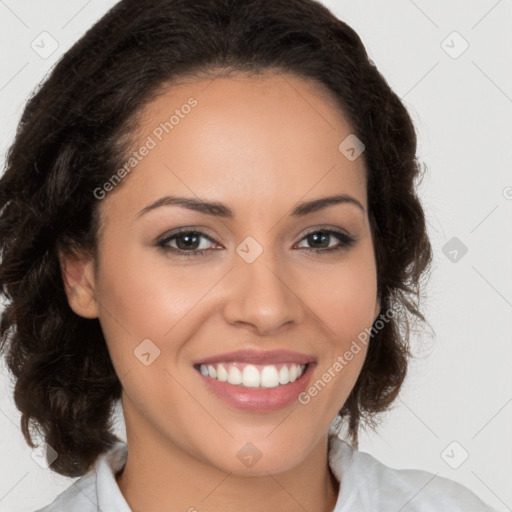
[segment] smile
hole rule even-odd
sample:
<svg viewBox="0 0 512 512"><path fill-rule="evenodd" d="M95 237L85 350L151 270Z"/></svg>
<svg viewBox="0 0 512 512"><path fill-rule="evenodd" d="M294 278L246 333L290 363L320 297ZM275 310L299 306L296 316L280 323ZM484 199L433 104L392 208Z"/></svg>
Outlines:
<svg viewBox="0 0 512 512"><path fill-rule="evenodd" d="M236 361L224 362L197 365L201 374L221 382L226 382L233 385L250 388L273 388L286 385L295 381L302 376L306 368L307 364L287 363L269 364L265 365L251 364Z"/></svg>

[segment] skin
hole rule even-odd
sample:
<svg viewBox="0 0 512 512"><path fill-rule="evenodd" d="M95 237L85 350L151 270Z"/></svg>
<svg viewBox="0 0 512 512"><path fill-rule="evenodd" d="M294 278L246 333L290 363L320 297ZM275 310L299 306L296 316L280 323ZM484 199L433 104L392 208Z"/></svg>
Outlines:
<svg viewBox="0 0 512 512"><path fill-rule="evenodd" d="M156 127L193 96L199 103L102 201L99 255L96 273L93 260L82 254L60 256L70 307L85 318L99 318L121 386L129 453L124 471L116 477L121 491L133 511L236 510L326 511L333 510L340 487L328 468L328 429L355 384L367 352L365 346L306 406L297 402L274 412L254 413L233 408L211 395L191 361L242 348L261 350L286 349L313 355L317 361L311 383L319 379L365 328L370 329L379 312L375 257L368 216L364 155L351 162L337 148L353 131L331 96L317 84L289 74L268 73L262 76L233 75L228 78L198 79L173 85L148 106L135 128L137 148ZM234 209L234 219L214 217L175 206L161 206L137 218L140 209L169 194L219 201ZM200 238L200 249L213 249L206 256L180 257L157 248L156 240L176 229L191 227L214 239ZM362 204L364 211L349 203L333 205L303 217L292 217L289 212L297 203L335 194L350 194ZM320 247L306 237L314 229L340 229L357 240L352 247L320 254L306 249L340 246L340 240L333 235ZM264 251L253 263L247 263L235 250L248 235L254 238ZM161 354L147 367L133 353L142 340L150 338ZM245 467L236 454L249 441L263 454L253 467ZM176 238L170 246L184 248Z"/></svg>

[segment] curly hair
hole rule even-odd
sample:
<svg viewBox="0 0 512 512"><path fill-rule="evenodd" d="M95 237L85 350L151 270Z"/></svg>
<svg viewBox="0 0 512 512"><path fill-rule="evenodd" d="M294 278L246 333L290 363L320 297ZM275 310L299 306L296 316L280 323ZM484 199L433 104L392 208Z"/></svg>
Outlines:
<svg viewBox="0 0 512 512"><path fill-rule="evenodd" d="M14 398L21 415L21 429L29 446L36 447L31 437L37 433L59 453L50 469L72 478L85 474L99 456L118 440L112 429L112 412L123 389L115 372L98 319L83 318L72 311L67 300L57 251L84 251L96 257L100 202L93 193L126 159L131 143L132 128L143 108L167 86L183 77L218 76L231 72L252 72L273 69L291 73L325 87L335 98L358 138L364 142L370 227L374 242L381 313L399 305L404 307L371 336L366 359L356 383L336 419L346 423L353 441L357 443L360 418L375 429L377 413L387 410L398 395L406 375L410 356L409 319L426 321L419 309L423 276L431 263L432 253L423 210L414 187L423 170L416 157L416 133L407 110L370 59L357 33L316 0L122 0L114 6L67 51L26 102L0 181L0 282L6 305L0 322L1 350L14 379Z"/></svg>

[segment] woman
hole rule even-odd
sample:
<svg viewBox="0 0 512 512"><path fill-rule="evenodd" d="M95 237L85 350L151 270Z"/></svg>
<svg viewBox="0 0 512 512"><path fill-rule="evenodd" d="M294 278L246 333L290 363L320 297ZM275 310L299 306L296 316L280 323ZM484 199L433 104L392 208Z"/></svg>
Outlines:
<svg viewBox="0 0 512 512"><path fill-rule="evenodd" d="M8 302L0 328L6 360L16 379L15 398L27 442L34 447L31 426L43 436L51 469L63 475L82 477L43 511L284 510L492 510L472 492L456 482L417 470L395 470L356 450L360 420L375 429L378 415L392 405L407 374L409 318L425 320L416 303L432 254L414 181L420 176L414 128L406 110L370 60L357 34L320 4L311 0L122 1L104 16L63 58L27 105L0 184L1 283ZM120 398L126 425L127 444L112 434L111 413ZM346 426L348 440L335 435Z"/></svg>

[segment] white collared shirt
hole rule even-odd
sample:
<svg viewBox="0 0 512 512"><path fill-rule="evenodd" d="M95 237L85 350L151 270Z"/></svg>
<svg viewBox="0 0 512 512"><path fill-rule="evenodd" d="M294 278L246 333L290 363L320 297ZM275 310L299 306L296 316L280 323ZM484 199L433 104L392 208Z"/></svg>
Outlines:
<svg viewBox="0 0 512 512"><path fill-rule="evenodd" d="M498 512L484 503L472 490L459 483L423 470L411 469L396 469L386 466L368 453L358 451L347 442L330 433L329 438L329 465L338 482L342 482L335 507L333 512L395 512L399 511L410 512ZM37 512L132 512L117 485L115 474L125 466L127 455L127 444L120 441L107 452L98 457L94 467L65 490L50 504Z"/></svg>

